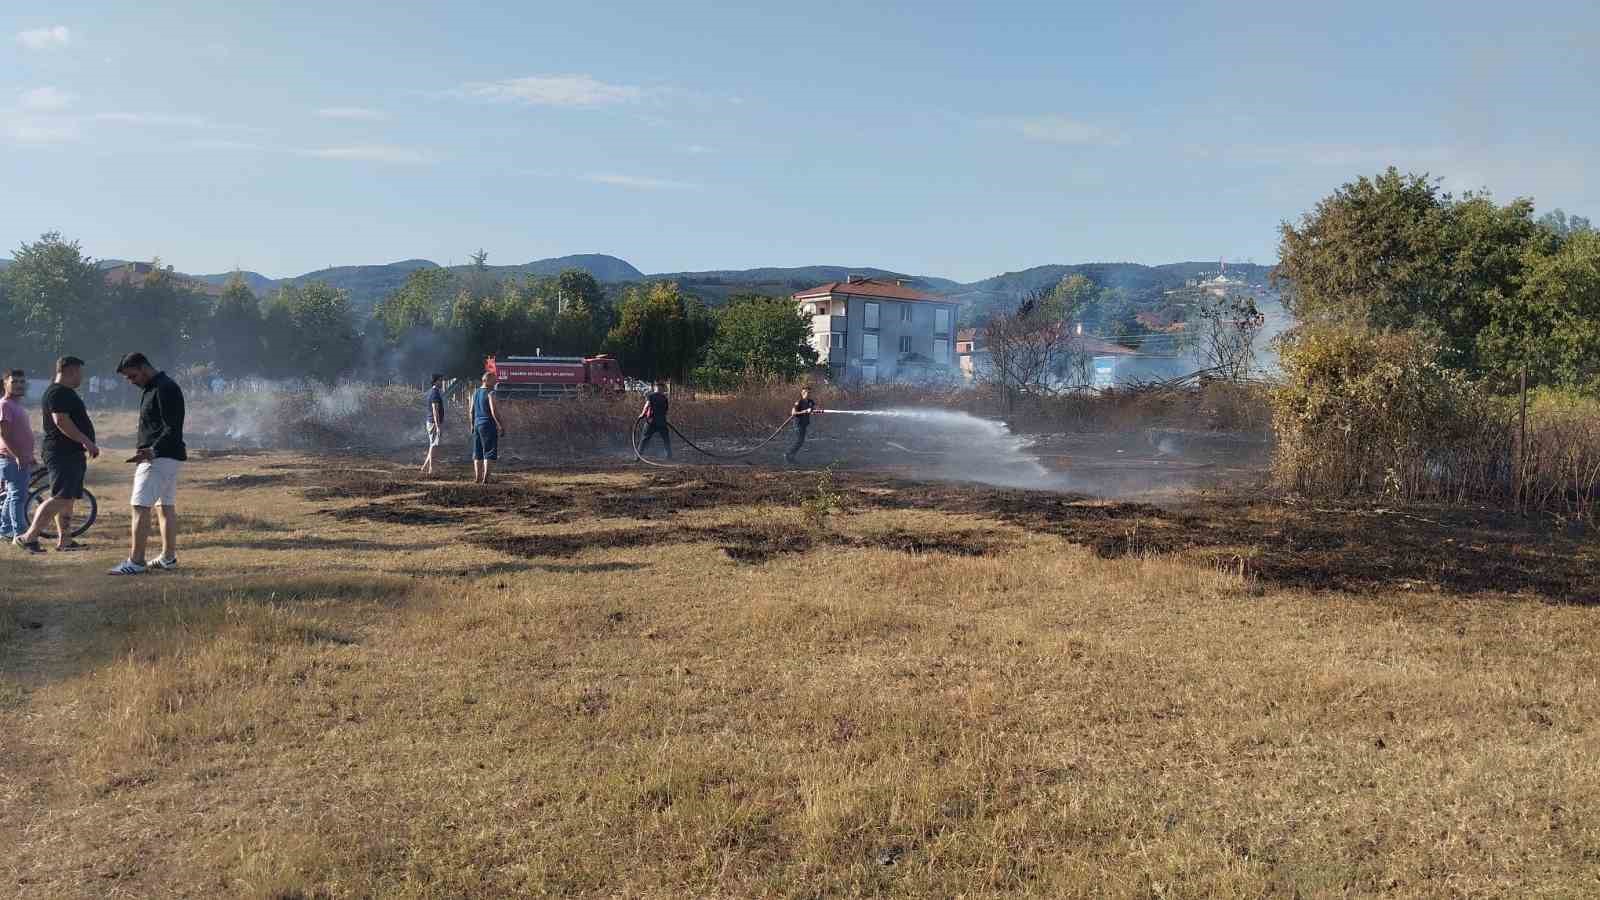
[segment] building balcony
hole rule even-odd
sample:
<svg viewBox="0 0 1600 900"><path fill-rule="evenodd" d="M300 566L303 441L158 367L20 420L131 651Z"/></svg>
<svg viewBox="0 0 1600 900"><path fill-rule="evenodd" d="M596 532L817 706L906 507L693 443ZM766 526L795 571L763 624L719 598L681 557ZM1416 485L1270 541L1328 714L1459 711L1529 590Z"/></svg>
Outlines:
<svg viewBox="0 0 1600 900"><path fill-rule="evenodd" d="M813 333L826 333L837 332L842 333L847 331L847 317L843 315L818 315L813 317Z"/></svg>

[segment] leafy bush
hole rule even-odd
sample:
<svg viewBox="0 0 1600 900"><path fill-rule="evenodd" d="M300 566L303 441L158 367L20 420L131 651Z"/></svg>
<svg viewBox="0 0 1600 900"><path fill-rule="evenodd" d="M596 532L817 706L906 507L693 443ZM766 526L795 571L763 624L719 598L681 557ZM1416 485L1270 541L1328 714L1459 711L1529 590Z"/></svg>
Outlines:
<svg viewBox="0 0 1600 900"><path fill-rule="evenodd" d="M1282 344L1280 359L1285 380L1273 393L1277 446L1276 472L1285 487L1308 494L1392 493L1406 498L1484 488L1504 476L1503 430L1494 406L1460 371L1439 364L1440 344L1413 330L1388 332L1330 325L1305 326Z"/></svg>
<svg viewBox="0 0 1600 900"><path fill-rule="evenodd" d="M1600 401L1573 391L1546 390L1533 393L1528 412L1526 441L1522 439L1516 398L1492 395L1483 384L1440 362L1441 344L1418 331L1379 331L1325 324L1305 326L1281 344L1284 382L1272 392L1277 443L1275 473L1283 487L1305 494L1331 496L1386 494L1405 499L1431 498L1452 501L1485 501L1562 513L1577 518L1591 517L1600 501Z"/></svg>

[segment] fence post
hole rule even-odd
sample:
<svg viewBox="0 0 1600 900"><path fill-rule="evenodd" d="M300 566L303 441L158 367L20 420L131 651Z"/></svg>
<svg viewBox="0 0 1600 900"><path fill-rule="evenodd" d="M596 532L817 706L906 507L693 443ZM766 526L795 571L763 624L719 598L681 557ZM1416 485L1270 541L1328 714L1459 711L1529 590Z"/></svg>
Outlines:
<svg viewBox="0 0 1600 900"><path fill-rule="evenodd" d="M1527 368L1524 363L1519 373L1519 398L1520 416L1517 461L1517 477L1516 496L1519 512L1523 507L1523 496L1525 491L1526 473L1527 417Z"/></svg>

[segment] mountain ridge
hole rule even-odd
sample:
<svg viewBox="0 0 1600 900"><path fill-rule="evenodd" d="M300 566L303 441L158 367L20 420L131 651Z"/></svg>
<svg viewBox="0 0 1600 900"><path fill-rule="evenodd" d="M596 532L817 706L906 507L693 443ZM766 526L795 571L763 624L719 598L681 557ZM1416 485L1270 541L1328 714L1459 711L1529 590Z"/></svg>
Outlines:
<svg viewBox="0 0 1600 900"><path fill-rule="evenodd" d="M1136 295L1153 295L1182 285L1187 280L1218 269L1215 261L1186 261L1153 265L1125 262L1052 263L1009 272L966 283L940 277L897 272L876 267L822 265L669 272L646 275L624 259L607 254L589 253L547 258L514 265L485 267L493 277L550 276L573 267L587 272L604 284L667 280L677 281L684 290L714 305L740 293L784 294L831 281L845 281L852 275L903 280L913 287L969 305L968 316L997 304L1011 302L1029 292L1050 286L1072 274L1081 274L1103 287L1122 288ZM380 264L334 266L276 280L250 270L185 276L211 285L222 285L238 275L255 294L265 297L278 288L322 281L349 292L353 306L364 313L385 296L402 286L412 272L422 269L471 270L472 264L444 266L430 260L415 258ZM1272 267L1245 263L1230 268L1252 282L1264 281ZM126 260L96 260L101 267L121 266ZM0 257L0 271L12 262Z"/></svg>

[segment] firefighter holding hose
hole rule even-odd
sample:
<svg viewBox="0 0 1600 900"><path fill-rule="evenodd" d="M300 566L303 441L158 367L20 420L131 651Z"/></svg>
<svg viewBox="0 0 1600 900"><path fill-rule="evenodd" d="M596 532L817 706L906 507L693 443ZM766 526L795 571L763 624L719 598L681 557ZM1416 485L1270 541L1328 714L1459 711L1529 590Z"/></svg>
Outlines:
<svg viewBox="0 0 1600 900"><path fill-rule="evenodd" d="M639 445L639 452L642 457L644 449L655 435L659 434L665 447L666 458L670 460L672 456L671 438L668 422L669 401L664 382L656 381L652 392L646 396L644 405L638 418L647 421L644 433Z"/></svg>
<svg viewBox="0 0 1600 900"><path fill-rule="evenodd" d="M813 415L822 411L811 397L809 387L803 387L799 398L792 407L791 414L795 424L795 441L784 457L787 463L794 464L796 455L805 443L809 426Z"/></svg>

